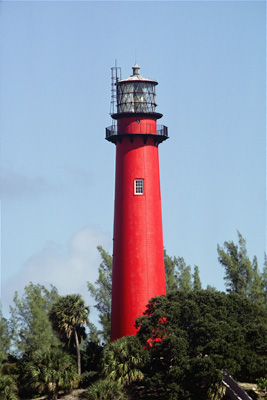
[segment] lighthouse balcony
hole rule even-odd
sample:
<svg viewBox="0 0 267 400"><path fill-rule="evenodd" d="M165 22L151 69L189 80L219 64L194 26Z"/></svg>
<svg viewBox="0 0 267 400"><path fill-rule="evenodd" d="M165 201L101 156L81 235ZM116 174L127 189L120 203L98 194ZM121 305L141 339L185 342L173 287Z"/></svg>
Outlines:
<svg viewBox="0 0 267 400"><path fill-rule="evenodd" d="M156 142L160 143L165 140L168 139L168 127L164 125L157 125L156 132L156 136L155 134L151 134L151 131L148 126L147 133L146 130L142 130L142 133L132 131L131 133L119 134L118 135L117 125L113 125L106 128L106 140L116 143L121 137L126 135L127 136L133 137L135 135L152 136L153 136Z"/></svg>

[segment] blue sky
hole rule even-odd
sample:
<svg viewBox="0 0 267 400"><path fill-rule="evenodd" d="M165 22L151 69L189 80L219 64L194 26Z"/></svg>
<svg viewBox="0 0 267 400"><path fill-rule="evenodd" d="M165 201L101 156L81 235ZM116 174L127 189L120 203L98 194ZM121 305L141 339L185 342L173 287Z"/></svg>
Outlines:
<svg viewBox="0 0 267 400"><path fill-rule="evenodd" d="M1 9L1 191L1 267L2 301L5 310L11 302L15 289L21 294L24 286L30 282L56 285L61 294L80 292L92 306L85 281L95 282L100 259L95 246L101 245L112 254L115 146L104 140L105 127L111 125L110 110L110 69L116 62L122 69L122 78L128 77L136 60L140 66L142 76L159 81L157 92L158 111L164 115L160 122L168 126L170 139L159 146L161 180L164 245L169 255L182 256L190 266L198 265L203 286L209 284L224 291L223 270L217 260L217 245L229 240L237 241L237 229L245 236L249 257L257 256L261 269L266 248L266 59L266 2L185 2L52 2L1 2Z"/></svg>

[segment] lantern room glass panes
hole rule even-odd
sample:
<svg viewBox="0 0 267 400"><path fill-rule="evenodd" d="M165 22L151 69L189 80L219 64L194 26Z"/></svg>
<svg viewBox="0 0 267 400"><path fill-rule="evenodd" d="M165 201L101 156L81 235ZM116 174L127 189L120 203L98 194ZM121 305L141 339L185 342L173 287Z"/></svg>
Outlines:
<svg viewBox="0 0 267 400"><path fill-rule="evenodd" d="M130 81L130 82L118 84L117 87L117 113L126 113L130 112L137 113L148 113L155 112L156 108L155 97L155 83L151 82Z"/></svg>

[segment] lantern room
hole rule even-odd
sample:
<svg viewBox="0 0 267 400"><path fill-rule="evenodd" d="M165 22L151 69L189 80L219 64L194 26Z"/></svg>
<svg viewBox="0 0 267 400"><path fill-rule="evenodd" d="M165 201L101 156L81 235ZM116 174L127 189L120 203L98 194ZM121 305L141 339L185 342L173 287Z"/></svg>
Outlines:
<svg viewBox="0 0 267 400"><path fill-rule="evenodd" d="M122 141L122 136L129 135L131 142L133 139L133 135L142 135L144 143L146 143L147 137L153 135L155 145L160 143L168 138L168 128L163 125L157 125L157 120L162 117L161 113L156 112L156 90L155 88L158 83L154 80L144 78L139 72L140 68L136 63L133 68L133 73L128 79L120 79L121 72L120 68L116 66L111 69L111 116L113 120L112 126L106 128L106 139L115 144Z"/></svg>
<svg viewBox="0 0 267 400"><path fill-rule="evenodd" d="M112 118L117 119L124 117L130 114L152 114L155 119L161 118L162 114L156 112L156 92L155 88L158 83L156 81L145 78L139 74L140 67L136 63L133 68L133 74L129 78L121 80L116 82L116 87L117 113L112 114Z"/></svg>

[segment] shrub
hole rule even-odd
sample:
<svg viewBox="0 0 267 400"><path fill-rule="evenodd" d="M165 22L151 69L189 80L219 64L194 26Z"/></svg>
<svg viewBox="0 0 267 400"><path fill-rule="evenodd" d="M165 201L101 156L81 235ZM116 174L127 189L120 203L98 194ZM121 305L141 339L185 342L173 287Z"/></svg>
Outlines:
<svg viewBox="0 0 267 400"><path fill-rule="evenodd" d="M89 399L92 400L128 400L127 396L123 390L122 385L117 382L112 381L107 379L103 379L105 380L100 380L93 384L88 391Z"/></svg>
<svg viewBox="0 0 267 400"><path fill-rule="evenodd" d="M15 381L12 376L7 375L3 375L1 376L0 377L0 399L9 400L18 400L18 388Z"/></svg>
<svg viewBox="0 0 267 400"><path fill-rule="evenodd" d="M103 355L103 365L102 372L105 378L118 381L122 385L128 384L132 382L142 380L144 376L142 371L145 361L145 356L148 354L143 349L139 340L134 336L126 336L109 344L104 348Z"/></svg>
<svg viewBox="0 0 267 400"><path fill-rule="evenodd" d="M267 378L262 378L264 377L257 379L257 384L258 386L261 390L263 392L264 398L267 398Z"/></svg>

